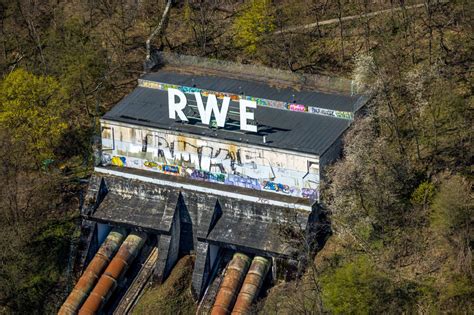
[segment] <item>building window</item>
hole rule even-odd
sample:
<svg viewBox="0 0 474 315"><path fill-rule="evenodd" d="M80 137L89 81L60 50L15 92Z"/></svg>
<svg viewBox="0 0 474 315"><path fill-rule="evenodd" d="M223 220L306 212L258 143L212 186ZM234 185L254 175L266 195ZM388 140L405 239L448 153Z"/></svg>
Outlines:
<svg viewBox="0 0 474 315"><path fill-rule="evenodd" d="M101 137L102 139L102 150L113 150L115 149L114 136L114 129L110 127L102 127Z"/></svg>
<svg viewBox="0 0 474 315"><path fill-rule="evenodd" d="M147 152L148 142L148 138L149 137L145 136L142 142L142 152L146 152L145 153Z"/></svg>

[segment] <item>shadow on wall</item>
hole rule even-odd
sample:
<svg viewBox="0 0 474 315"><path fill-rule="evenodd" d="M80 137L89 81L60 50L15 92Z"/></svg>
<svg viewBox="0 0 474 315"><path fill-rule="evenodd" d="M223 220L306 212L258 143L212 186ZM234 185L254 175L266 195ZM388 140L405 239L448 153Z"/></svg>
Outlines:
<svg viewBox="0 0 474 315"><path fill-rule="evenodd" d="M193 251L194 247L194 239L193 224L192 219L182 195L180 194L178 202L180 221L180 242L179 246L180 256L185 255L189 255Z"/></svg>

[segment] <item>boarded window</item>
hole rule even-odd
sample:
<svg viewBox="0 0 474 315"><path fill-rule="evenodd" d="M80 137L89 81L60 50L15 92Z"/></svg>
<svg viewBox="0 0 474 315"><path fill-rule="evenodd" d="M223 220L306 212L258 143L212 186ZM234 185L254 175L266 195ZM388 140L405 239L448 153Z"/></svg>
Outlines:
<svg viewBox="0 0 474 315"><path fill-rule="evenodd" d="M113 128L107 127L102 127L101 137L102 139L102 150L114 150L114 132Z"/></svg>

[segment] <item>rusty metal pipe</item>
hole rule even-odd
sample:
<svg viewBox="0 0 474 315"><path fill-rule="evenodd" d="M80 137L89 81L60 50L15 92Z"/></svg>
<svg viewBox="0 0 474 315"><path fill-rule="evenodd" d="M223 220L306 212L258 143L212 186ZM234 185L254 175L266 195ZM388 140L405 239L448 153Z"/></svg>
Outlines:
<svg viewBox="0 0 474 315"><path fill-rule="evenodd" d="M71 315L76 313L79 308L86 299L104 270L108 265L110 260L117 251L125 238L126 234L125 230L121 228L114 228L108 235L82 275L58 312L59 315Z"/></svg>
<svg viewBox="0 0 474 315"><path fill-rule="evenodd" d="M211 315L223 315L230 314L236 298L245 276L251 261L250 257L242 253L235 253L225 273L224 278L217 294L213 307L211 311Z"/></svg>
<svg viewBox="0 0 474 315"><path fill-rule="evenodd" d="M82 306L78 313L79 314L97 314L107 301L117 286L117 283L126 271L140 251L146 240L146 234L142 232L132 232L125 240L116 254L102 275L94 288Z"/></svg>
<svg viewBox="0 0 474 315"><path fill-rule="evenodd" d="M236 315L249 314L251 305L254 301L258 295L261 288L264 280L269 270L270 266L270 261L266 258L260 256L256 256L253 260L239 293L232 312L232 315Z"/></svg>

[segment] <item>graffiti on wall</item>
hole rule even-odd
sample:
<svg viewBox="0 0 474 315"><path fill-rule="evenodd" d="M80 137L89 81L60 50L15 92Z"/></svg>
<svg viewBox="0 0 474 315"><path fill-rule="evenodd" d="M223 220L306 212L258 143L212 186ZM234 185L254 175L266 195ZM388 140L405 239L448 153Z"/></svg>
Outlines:
<svg viewBox="0 0 474 315"><path fill-rule="evenodd" d="M277 152L265 152L261 149L256 149L243 146L222 144L221 143L156 132L146 134L146 141L138 141L140 134L134 131L137 139L128 141L121 141L115 140L114 150L102 153L102 164L144 169L170 175L186 177L195 180L217 183L301 197L316 200L318 196L317 192L319 180L319 174L314 172L308 175L309 171L307 164L319 163L315 160L308 163L308 158L297 157L293 154ZM120 127L114 127L114 129L124 131L130 128ZM143 143L147 144L143 152Z"/></svg>
<svg viewBox="0 0 474 315"><path fill-rule="evenodd" d="M353 112L332 110L319 107L280 101L272 100L244 95L240 95L231 93L226 93L191 87L164 83L142 79L138 79L138 86L155 89L164 91L168 91L168 89L176 89L181 91L184 93L191 93L198 92L207 97L210 94L214 94L219 99L223 99L224 97L228 97L233 101L239 101L240 99L244 99L256 102L257 106L269 107L286 110L304 112L320 115L328 116L351 120L353 119Z"/></svg>
<svg viewBox="0 0 474 315"><path fill-rule="evenodd" d="M269 181L264 181L263 184L263 189L272 191L279 192L289 193L290 191L290 189L288 185L284 185L282 184Z"/></svg>
<svg viewBox="0 0 474 315"><path fill-rule="evenodd" d="M223 184L247 188L255 190L260 190L274 192L301 197L313 200L318 199L317 188L305 188L291 187L288 185L266 180L262 181L251 177L234 174L218 173L214 173L207 171L193 169L176 165L162 165L157 163L144 160L143 165L145 169L156 171L166 174L187 177L196 180ZM110 157L109 153L105 153L104 161L111 161L106 164L110 164L121 167L130 167L134 168L141 165L143 163L127 163L127 158L122 156L116 156Z"/></svg>
<svg viewBox="0 0 474 315"><path fill-rule="evenodd" d="M126 166L126 157L120 156L115 156L111 158L111 164L114 165L121 167Z"/></svg>

